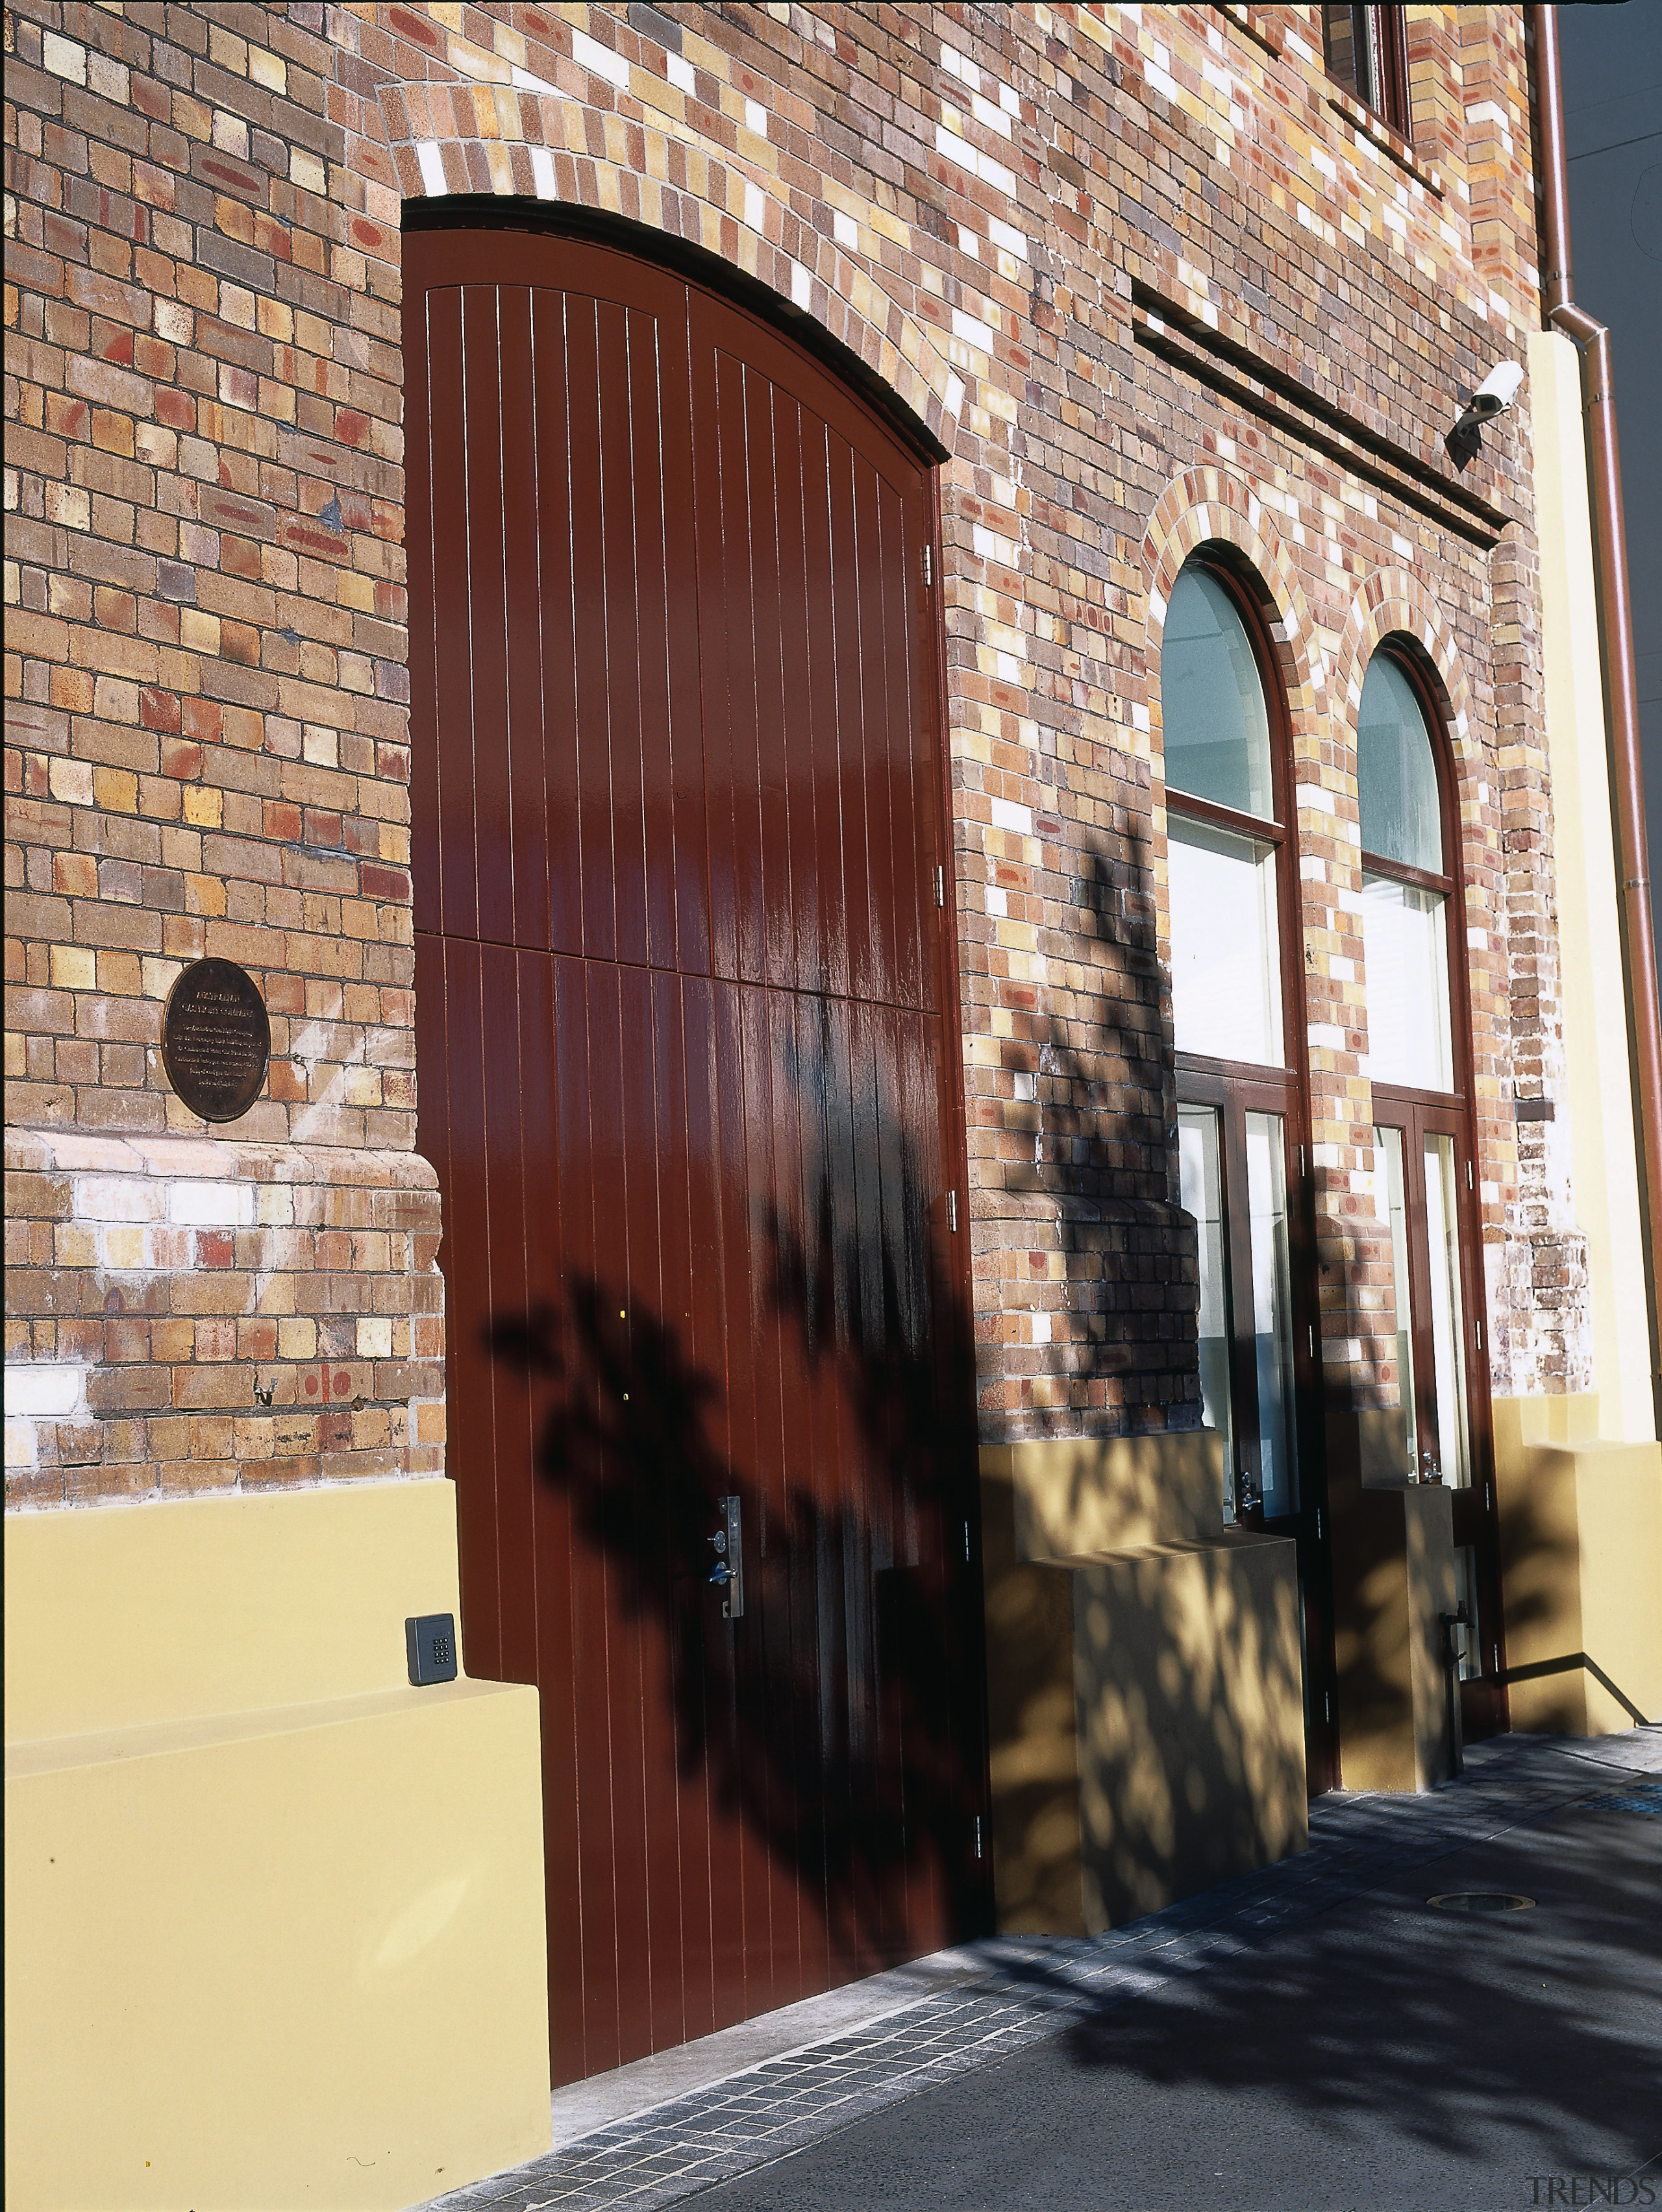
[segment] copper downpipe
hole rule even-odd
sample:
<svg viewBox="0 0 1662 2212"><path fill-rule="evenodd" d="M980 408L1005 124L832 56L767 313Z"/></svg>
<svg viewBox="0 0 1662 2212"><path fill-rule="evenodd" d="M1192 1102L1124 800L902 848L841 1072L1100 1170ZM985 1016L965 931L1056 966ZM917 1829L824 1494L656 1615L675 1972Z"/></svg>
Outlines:
<svg viewBox="0 0 1662 2212"><path fill-rule="evenodd" d="M1537 112L1543 187L1544 305L1548 321L1578 344L1581 362L1616 827L1618 866L1643 1174L1653 1395L1658 1432L1662 1435L1662 1343L1659 1343L1659 1268L1662 1267L1662 1034L1641 762L1637 693L1610 331L1573 301L1568 179L1555 6L1535 5L1529 9L1535 41Z"/></svg>

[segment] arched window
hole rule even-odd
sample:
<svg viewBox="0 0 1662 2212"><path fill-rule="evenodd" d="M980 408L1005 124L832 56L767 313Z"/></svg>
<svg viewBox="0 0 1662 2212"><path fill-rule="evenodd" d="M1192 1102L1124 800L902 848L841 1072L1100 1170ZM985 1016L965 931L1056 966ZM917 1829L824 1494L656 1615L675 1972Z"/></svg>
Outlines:
<svg viewBox="0 0 1662 2212"><path fill-rule="evenodd" d="M1276 860L1286 835L1279 824L1265 693L1258 664L1235 597L1219 575L1192 562L1183 569L1172 591L1162 649L1162 706L1168 793L1174 1031L1177 1048L1228 1060L1280 1067L1283 1060Z"/></svg>
<svg viewBox="0 0 1662 2212"><path fill-rule="evenodd" d="M1226 1516L1286 1522L1299 1512L1298 1395L1310 1382L1309 1288L1294 1277L1295 1210L1302 1146L1302 1083L1288 1041L1299 1036L1299 983L1288 945L1297 904L1287 732L1278 675L1251 599L1227 570L1202 555L1187 562L1172 589L1161 643L1160 674L1168 822L1168 873L1182 1202L1199 1225L1200 1361L1205 1422L1226 1436Z"/></svg>
<svg viewBox="0 0 1662 2212"><path fill-rule="evenodd" d="M1396 1350L1409 1477L1452 1488L1458 1584L1470 1620L1461 1674L1472 1683L1468 1723L1483 1724L1482 1677L1493 1674L1494 1557L1491 1513L1476 1475L1480 1460L1470 1378L1482 1372L1472 1122L1464 1028L1457 838L1434 693L1406 641L1387 641L1373 656L1363 684L1357 734L1367 1054L1375 1124L1376 1205L1390 1225L1397 1328Z"/></svg>
<svg viewBox="0 0 1662 2212"><path fill-rule="evenodd" d="M1444 1093L1454 1090L1446 907L1452 884L1446 866L1442 803L1434 744L1418 689L1404 665L1386 651L1375 653L1365 678L1358 726L1358 775L1363 866L1369 1048L1367 1072L1373 1082Z"/></svg>

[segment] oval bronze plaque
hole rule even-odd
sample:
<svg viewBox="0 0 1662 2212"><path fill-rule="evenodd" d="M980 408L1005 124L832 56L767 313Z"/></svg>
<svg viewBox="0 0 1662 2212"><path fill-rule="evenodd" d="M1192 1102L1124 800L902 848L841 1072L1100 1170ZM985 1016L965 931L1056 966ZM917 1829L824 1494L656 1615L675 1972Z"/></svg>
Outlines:
<svg viewBox="0 0 1662 2212"><path fill-rule="evenodd" d="M209 1122L228 1122L245 1115L258 1097L265 1083L271 1047L270 1018L258 986L242 968L225 959L209 957L193 962L180 973L169 993L164 1016L162 1049L165 1068L174 1091L190 1110Z"/></svg>

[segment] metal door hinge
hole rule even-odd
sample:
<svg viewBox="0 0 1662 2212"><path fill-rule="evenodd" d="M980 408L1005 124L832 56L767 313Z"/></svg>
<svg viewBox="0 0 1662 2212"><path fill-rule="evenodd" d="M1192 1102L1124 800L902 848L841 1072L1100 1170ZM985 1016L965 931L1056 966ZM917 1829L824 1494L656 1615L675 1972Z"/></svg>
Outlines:
<svg viewBox="0 0 1662 2212"><path fill-rule="evenodd" d="M1479 1350L1482 1349L1483 1342L1482 1321L1475 1317L1475 1324L1477 1346Z"/></svg>
<svg viewBox="0 0 1662 2212"><path fill-rule="evenodd" d="M964 1524L964 1535L965 1559L966 1564L971 1563L971 1526L966 1519Z"/></svg>
<svg viewBox="0 0 1662 2212"><path fill-rule="evenodd" d="M938 908L944 909L944 867L937 864L934 872L934 885L936 903Z"/></svg>
<svg viewBox="0 0 1662 2212"><path fill-rule="evenodd" d="M983 1856L983 1829L982 1817L978 1814L974 1817L974 1851L976 1858L979 1861Z"/></svg>
<svg viewBox="0 0 1662 2212"><path fill-rule="evenodd" d="M1475 1188L1472 1160L1469 1159L1466 1163L1468 1187L1469 1192L1474 1191Z"/></svg>
<svg viewBox="0 0 1662 2212"><path fill-rule="evenodd" d="M955 1233L958 1227L958 1216L956 1190L949 1190L947 1195L947 1224L949 1231Z"/></svg>
<svg viewBox="0 0 1662 2212"><path fill-rule="evenodd" d="M932 586L933 573L932 546L926 543L922 549L922 568L923 581L926 587Z"/></svg>
<svg viewBox="0 0 1662 2212"><path fill-rule="evenodd" d="M1316 1530L1318 1540L1321 1540L1323 1533L1323 1523L1322 1510L1318 1506L1316 1512Z"/></svg>
<svg viewBox="0 0 1662 2212"><path fill-rule="evenodd" d="M1324 1690L1324 1718L1330 1724L1330 1693Z"/></svg>

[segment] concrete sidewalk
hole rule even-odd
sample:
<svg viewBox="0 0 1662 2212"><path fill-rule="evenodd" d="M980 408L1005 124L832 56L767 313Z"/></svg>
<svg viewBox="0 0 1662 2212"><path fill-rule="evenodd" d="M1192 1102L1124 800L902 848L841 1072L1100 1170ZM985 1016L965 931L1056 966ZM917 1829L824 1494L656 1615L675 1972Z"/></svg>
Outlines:
<svg viewBox="0 0 1662 2212"><path fill-rule="evenodd" d="M1091 1942L987 1940L558 2094L552 2154L439 2201L450 2212L655 2209L703 2191L721 2212L767 2208L953 2207L969 2212L1051 2212L1051 2207L1464 2209L1662 2199L1662 1728L1588 1743L1513 1737L1472 1749L1463 1781L1424 1797L1334 1795L1313 1805L1309 1851ZM1519 1891L1535 1904L1506 1915L1452 1914L1427 1905L1430 1895L1458 1890Z"/></svg>

